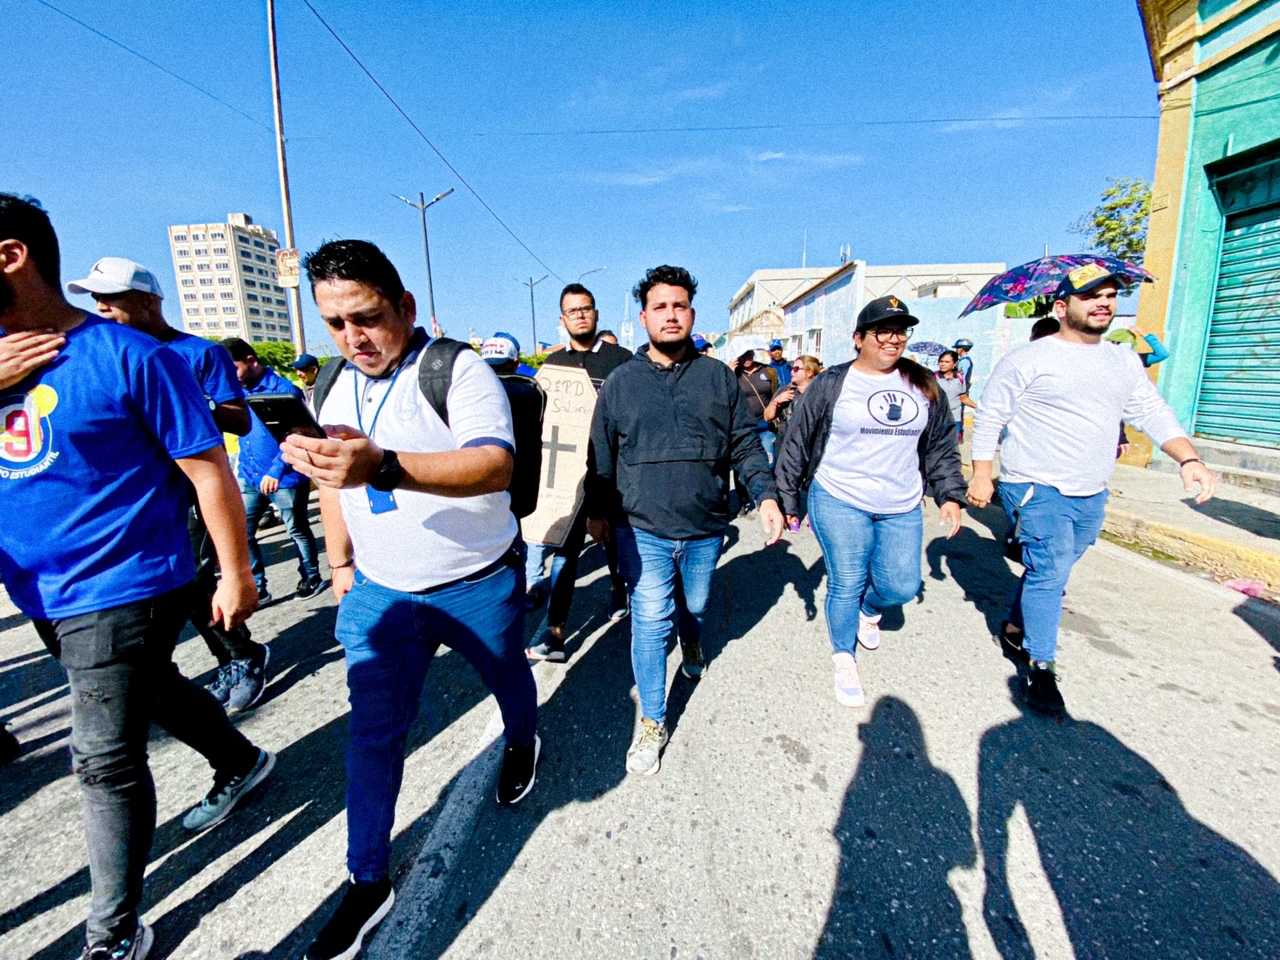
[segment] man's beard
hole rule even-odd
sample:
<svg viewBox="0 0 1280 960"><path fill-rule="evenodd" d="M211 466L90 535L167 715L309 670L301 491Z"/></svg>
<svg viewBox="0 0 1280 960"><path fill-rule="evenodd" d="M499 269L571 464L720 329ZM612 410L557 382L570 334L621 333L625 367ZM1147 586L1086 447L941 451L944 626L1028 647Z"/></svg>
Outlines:
<svg viewBox="0 0 1280 960"><path fill-rule="evenodd" d="M0 320L2 320L7 311L12 307L16 300L12 287L7 277L0 273Z"/></svg>
<svg viewBox="0 0 1280 960"><path fill-rule="evenodd" d="M1106 333L1111 325L1114 318L1108 318L1100 324L1088 315L1078 321L1068 313L1064 323L1074 331L1092 335L1101 335Z"/></svg>
<svg viewBox="0 0 1280 960"><path fill-rule="evenodd" d="M570 333L570 339L576 343L588 347L594 344L597 337L597 328L594 324L589 331L580 334Z"/></svg>
<svg viewBox="0 0 1280 960"><path fill-rule="evenodd" d="M670 358L678 359L683 354L690 342L689 338L687 337L676 341L664 342L657 342L651 338L650 343L650 347Z"/></svg>

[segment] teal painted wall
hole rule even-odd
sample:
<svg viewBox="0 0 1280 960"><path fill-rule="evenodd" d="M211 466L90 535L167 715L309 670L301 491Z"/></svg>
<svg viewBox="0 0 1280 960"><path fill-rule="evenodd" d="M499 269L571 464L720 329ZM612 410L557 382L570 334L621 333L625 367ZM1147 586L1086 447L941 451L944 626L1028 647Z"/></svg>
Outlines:
<svg viewBox="0 0 1280 960"><path fill-rule="evenodd" d="M1159 368L1159 388L1186 427L1191 427L1206 344L1223 221L1204 166L1225 156L1280 139L1280 38L1273 38L1194 81L1193 111L1177 251L1166 323L1166 343L1173 356ZM1280 18L1280 4L1266 4L1272 22Z"/></svg>

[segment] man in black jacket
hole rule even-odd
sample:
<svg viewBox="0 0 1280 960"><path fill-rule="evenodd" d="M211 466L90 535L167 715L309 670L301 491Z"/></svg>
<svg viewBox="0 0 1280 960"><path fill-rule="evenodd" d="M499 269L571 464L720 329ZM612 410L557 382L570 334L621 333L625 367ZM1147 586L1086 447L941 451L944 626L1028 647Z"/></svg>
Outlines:
<svg viewBox="0 0 1280 960"><path fill-rule="evenodd" d="M705 667L699 639L729 514L729 470L734 467L758 502L767 545L778 541L784 525L767 459L757 435L756 420L741 401L737 381L728 366L700 355L692 344L694 279L686 269L664 265L649 270L634 292L649 342L609 377L599 392L593 425L587 504L590 534L598 541L605 536L607 516L618 516L619 564L631 596L633 665L642 711L641 730L627 757L628 772L655 774L666 739L666 644L675 633L682 645L684 675L699 680ZM683 594L676 597L677 577Z"/></svg>
<svg viewBox="0 0 1280 960"><path fill-rule="evenodd" d="M598 316L593 294L581 284L571 283L561 293L561 322L569 336L569 346L548 356L543 365L575 367L586 370L597 391L612 371L633 358L631 351L603 339L597 332ZM564 636L576 581L578 560L586 539L587 511L581 506L563 545L554 550L552 584L545 633L527 652L530 660L565 661ZM625 618L629 609L626 586L618 571L616 532L611 524L604 541L612 586L608 615L615 622ZM542 580L547 546L530 542L525 576L536 584ZM531 591L531 606L538 605L540 588L535 585Z"/></svg>

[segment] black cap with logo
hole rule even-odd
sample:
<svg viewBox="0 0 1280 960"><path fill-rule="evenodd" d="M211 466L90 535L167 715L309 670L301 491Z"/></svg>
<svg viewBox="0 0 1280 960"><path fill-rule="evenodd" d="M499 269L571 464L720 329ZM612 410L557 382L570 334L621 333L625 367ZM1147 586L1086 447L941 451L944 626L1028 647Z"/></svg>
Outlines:
<svg viewBox="0 0 1280 960"><path fill-rule="evenodd" d="M906 328L920 323L918 319L910 314L901 300L891 295L873 300L866 304L858 315L855 333L861 333L882 323L900 324Z"/></svg>

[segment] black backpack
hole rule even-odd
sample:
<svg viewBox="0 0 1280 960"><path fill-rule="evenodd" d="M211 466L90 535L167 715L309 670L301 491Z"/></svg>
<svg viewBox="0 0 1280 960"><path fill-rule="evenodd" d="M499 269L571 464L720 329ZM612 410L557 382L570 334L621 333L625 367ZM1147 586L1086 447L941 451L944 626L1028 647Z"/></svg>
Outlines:
<svg viewBox="0 0 1280 960"><path fill-rule="evenodd" d="M542 463L542 424L546 403L545 394L535 380L524 375L508 374L499 376L506 392L511 412L516 449L512 476L508 489L511 499L511 509L518 520L533 513L537 505ZM469 344L444 337L429 342L419 365L419 386L422 393L447 427L450 421L446 402L455 363L459 354L472 349ZM317 415L346 361L340 356L322 366L314 386L312 406Z"/></svg>

